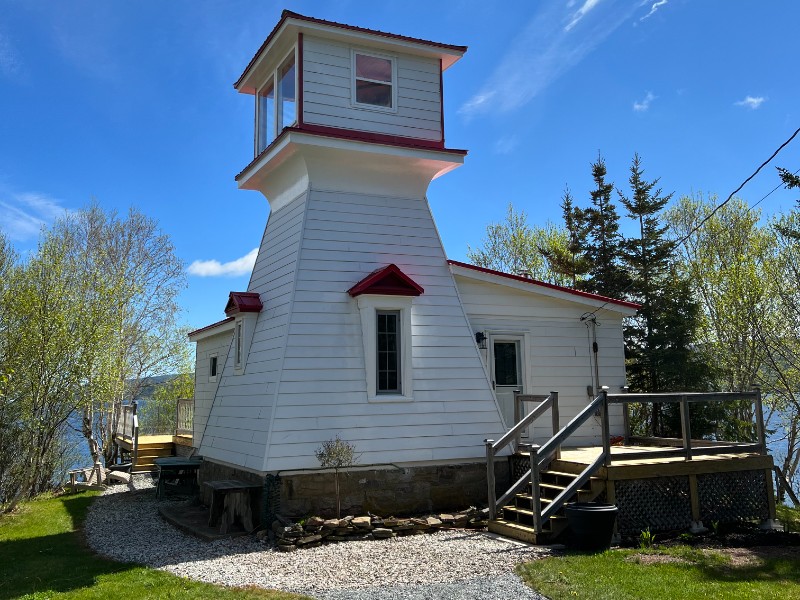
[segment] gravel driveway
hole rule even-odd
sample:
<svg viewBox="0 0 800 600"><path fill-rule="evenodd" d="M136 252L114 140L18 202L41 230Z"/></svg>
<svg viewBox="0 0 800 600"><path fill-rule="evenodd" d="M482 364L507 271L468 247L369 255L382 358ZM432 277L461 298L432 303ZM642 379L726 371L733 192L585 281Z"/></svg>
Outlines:
<svg viewBox="0 0 800 600"><path fill-rule="evenodd" d="M186 577L220 585L251 585L300 593L324 600L473 599L512 597L524 600L544 600L542 596L527 588L513 572L514 564L548 555L548 548L529 546L482 532L455 530L383 540L353 541L327 545L284 554L250 536L205 542L176 530L159 517L151 478L136 476L132 485L111 487L91 505L85 528L87 540L92 550L116 560L136 562Z"/></svg>

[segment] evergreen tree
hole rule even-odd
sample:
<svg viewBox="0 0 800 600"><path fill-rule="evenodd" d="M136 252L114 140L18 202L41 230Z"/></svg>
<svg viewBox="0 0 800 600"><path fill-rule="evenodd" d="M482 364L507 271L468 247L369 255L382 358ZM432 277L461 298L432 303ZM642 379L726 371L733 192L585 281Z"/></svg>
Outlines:
<svg viewBox="0 0 800 600"><path fill-rule="evenodd" d="M578 288L578 282L584 280L590 269L590 264L585 255L588 242L587 237L588 231L584 211L578 207L574 206L572 197L568 187L563 194L561 207L567 236L565 245L541 248L542 252L548 260L551 270L562 275L565 279L567 284L574 288Z"/></svg>
<svg viewBox="0 0 800 600"><path fill-rule="evenodd" d="M621 264L622 252L622 237L619 231L619 216L612 201L613 183L606 183L607 169L603 158L599 155L597 161L592 164L592 174L596 187L591 193L591 206L582 211L588 233L589 242L586 249L585 256L590 263L589 278L579 283L579 289L614 298L622 298L628 283L628 278Z"/></svg>

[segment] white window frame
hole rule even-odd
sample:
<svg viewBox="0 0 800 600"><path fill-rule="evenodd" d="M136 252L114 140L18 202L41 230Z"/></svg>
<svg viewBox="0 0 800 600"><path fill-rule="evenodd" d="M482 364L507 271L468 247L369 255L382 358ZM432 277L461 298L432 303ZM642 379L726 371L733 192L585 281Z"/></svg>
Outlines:
<svg viewBox="0 0 800 600"><path fill-rule="evenodd" d="M282 124L282 103L280 98L279 82L279 70L290 56L294 56L295 79L294 84L295 93L296 115L294 123L286 126L287 127L297 124L301 108L299 104L299 88L300 66L298 62L297 46L293 46L276 65L255 92L255 112L254 155L259 156L259 147L260 94L272 81L275 107L272 117L272 128L274 135L271 141L265 145L265 149L279 137L284 128Z"/></svg>
<svg viewBox="0 0 800 600"><path fill-rule="evenodd" d="M400 296L385 296L364 294L357 297L357 303L361 319L368 402L406 402L413 401L413 390L412 337L411 319L412 297ZM383 392L377 393L377 315L378 311L395 311L399 312L400 352L400 368L401 394L396 394Z"/></svg>
<svg viewBox="0 0 800 600"><path fill-rule="evenodd" d="M397 113L398 84L397 67L397 58L394 56L356 48L351 48L351 106L355 108L382 112ZM386 84L391 86L392 107L387 107L364 103L357 102L356 97L356 54L388 60L391 62L391 82L372 80L365 78L357 78L366 81L373 81L377 83Z"/></svg>
<svg viewBox="0 0 800 600"><path fill-rule="evenodd" d="M213 353L208 356L209 363L209 371L208 382L217 382L217 377L219 373L219 368L220 364L219 361L218 353ZM216 369L213 375L211 373L211 367L212 361L216 361L215 364Z"/></svg>

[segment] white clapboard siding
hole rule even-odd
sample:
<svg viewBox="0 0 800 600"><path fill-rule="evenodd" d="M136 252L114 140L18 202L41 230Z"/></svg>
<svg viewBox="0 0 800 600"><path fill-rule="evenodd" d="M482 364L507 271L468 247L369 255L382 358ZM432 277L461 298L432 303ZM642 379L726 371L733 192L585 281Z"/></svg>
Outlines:
<svg viewBox="0 0 800 600"><path fill-rule="evenodd" d="M592 383L589 341L586 323L580 321L580 316L592 309L584 303L549 297L537 293L534 285L528 293L503 285L483 282L456 275L459 293L474 331L496 332L525 334L527 343L524 349L526 377L525 393L546 394L554 390L559 392L560 425L565 425L591 401L585 388ZM597 314L597 334L600 384L609 386L611 393L619 392L625 382L624 357L621 315L615 312L604 310ZM600 444L601 429L599 417L588 420L570 439L569 445L574 446ZM622 408L614 405L611 410L611 435L622 435ZM542 443L550 434L549 416L545 416L536 424L534 434L537 442Z"/></svg>
<svg viewBox="0 0 800 600"><path fill-rule="evenodd" d="M289 317L305 212L306 195L303 194L270 215L247 291L259 293L263 307L256 320L244 374L234 374L232 357L228 356L217 388L200 451L203 456L262 471L282 362L286 338L289 330Z"/></svg>
<svg viewBox="0 0 800 600"><path fill-rule="evenodd" d="M397 71L397 108L392 112L354 107L352 102L351 57L351 47L345 44L311 36L305 36L303 50L303 123L434 141L441 141L441 116L440 67L439 60L408 56L401 54L396 55Z"/></svg>
<svg viewBox="0 0 800 600"><path fill-rule="evenodd" d="M231 330L226 330L197 341L196 353L195 388L193 426L193 445L199 448L203 438L211 408L218 387L228 354L232 338ZM213 354L217 356L217 375L212 382L210 378L210 358Z"/></svg>
<svg viewBox="0 0 800 600"><path fill-rule="evenodd" d="M398 463L437 459L443 449L454 458L481 460L485 454L483 439L502 434L498 409L459 297L425 198L396 198L312 189L309 194L286 346L264 470L316 467L314 451L323 442L337 435L356 444L370 463ZM393 262L426 290L412 301L411 317L414 378L411 402L368 402L360 315L356 301L346 291L373 271ZM392 228L400 213L403 226ZM352 226L355 218L362 226Z"/></svg>

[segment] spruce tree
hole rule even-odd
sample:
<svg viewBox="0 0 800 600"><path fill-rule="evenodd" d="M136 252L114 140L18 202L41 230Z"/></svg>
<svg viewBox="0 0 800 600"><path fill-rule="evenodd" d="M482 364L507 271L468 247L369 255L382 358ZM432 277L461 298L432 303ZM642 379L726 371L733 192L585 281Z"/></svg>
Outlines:
<svg viewBox="0 0 800 600"><path fill-rule="evenodd" d="M551 270L563 276L569 284L574 288L578 287L578 282L583 280L590 271L590 263L586 256L588 230L584 211L578 207L574 206L572 197L568 187L563 194L561 206L567 237L566 243L562 246L553 246L540 249L549 262Z"/></svg>
<svg viewBox="0 0 800 600"><path fill-rule="evenodd" d="M628 278L622 266L622 237L619 231L619 217L612 199L613 183L606 183L607 169L603 157L599 155L597 161L592 164L592 174L596 187L591 193L591 206L582 211L589 237L585 255L590 264L589 278L579 284L580 289L614 298L622 298L628 283Z"/></svg>

